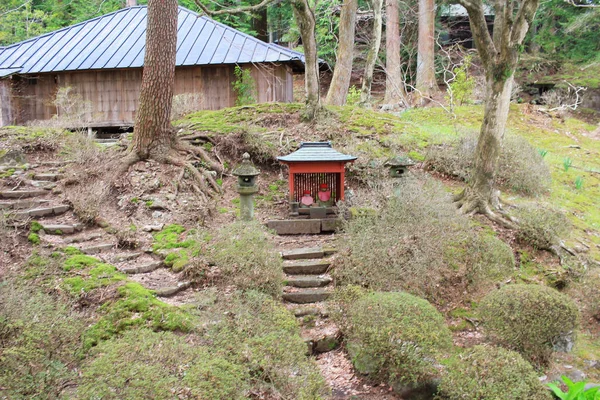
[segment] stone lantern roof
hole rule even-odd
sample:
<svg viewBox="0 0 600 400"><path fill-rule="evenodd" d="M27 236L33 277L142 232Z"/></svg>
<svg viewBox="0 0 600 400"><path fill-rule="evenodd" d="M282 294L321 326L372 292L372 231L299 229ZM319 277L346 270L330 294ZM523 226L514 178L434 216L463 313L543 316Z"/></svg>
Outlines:
<svg viewBox="0 0 600 400"><path fill-rule="evenodd" d="M406 167L411 166L416 164L415 161L410 158L406 156L395 156L395 157L388 159L384 164L384 166L393 167Z"/></svg>
<svg viewBox="0 0 600 400"><path fill-rule="evenodd" d="M244 153L242 157L243 159L242 163L236 167L232 173L232 175L237 176L257 176L261 173L253 164L250 159L250 155L248 153Z"/></svg>

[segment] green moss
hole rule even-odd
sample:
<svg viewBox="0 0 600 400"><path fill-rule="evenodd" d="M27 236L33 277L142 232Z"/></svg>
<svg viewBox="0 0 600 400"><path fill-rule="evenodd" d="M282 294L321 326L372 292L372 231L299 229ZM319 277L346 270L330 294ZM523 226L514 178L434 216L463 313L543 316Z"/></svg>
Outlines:
<svg viewBox="0 0 600 400"><path fill-rule="evenodd" d="M77 248L72 246L68 246L64 248L63 247L62 251L64 254L69 255L79 255L84 254Z"/></svg>
<svg viewBox="0 0 600 400"><path fill-rule="evenodd" d="M156 299L153 292L145 288L138 283L129 282L118 288L119 300L107 303L101 307L100 311L103 315L98 322L88 329L84 335L84 346L87 350L101 341L108 339L121 332L136 327L146 327L156 331L175 331L188 332L192 327L192 317L180 309L166 304Z"/></svg>
<svg viewBox="0 0 600 400"><path fill-rule="evenodd" d="M15 170L14 168L11 168L3 172L0 172L0 179L2 178L6 178L11 176L14 174ZM2 156L2 154L0 154L0 159Z"/></svg>
<svg viewBox="0 0 600 400"><path fill-rule="evenodd" d="M29 242L35 245L39 245L40 243L40 238L38 234L34 233L30 233L28 236L28 238Z"/></svg>
<svg viewBox="0 0 600 400"><path fill-rule="evenodd" d="M189 240L179 241L180 235L186 231L184 227L180 225L172 224L174 225L169 225L159 232L158 232L153 235L154 239L153 249L154 251L167 249L180 248L187 248L193 246L196 242L193 240Z"/></svg>
<svg viewBox="0 0 600 400"><path fill-rule="evenodd" d="M65 278L63 281L70 293L75 295L90 291L97 288L108 286L112 284L126 279L126 275L118 272L118 270L114 266L107 264L99 263L86 274L90 275L86 277L80 276Z"/></svg>
<svg viewBox="0 0 600 400"><path fill-rule="evenodd" d="M76 269L82 269L90 266L94 266L100 263L100 259L86 255L81 254L77 255L74 255L66 259L63 265L63 271L70 271Z"/></svg>
<svg viewBox="0 0 600 400"><path fill-rule="evenodd" d="M165 265L172 268L173 272L178 272L182 270L189 263L190 255L188 251L184 250L179 250L181 251L170 253L168 254L164 261Z"/></svg>
<svg viewBox="0 0 600 400"><path fill-rule="evenodd" d="M152 206L154 202L151 200L149 200L145 202L145 204L147 207L151 207Z"/></svg>
<svg viewBox="0 0 600 400"><path fill-rule="evenodd" d="M38 222L36 221L32 221L30 225L30 231L33 233L39 233L39 231L43 229L42 225Z"/></svg>

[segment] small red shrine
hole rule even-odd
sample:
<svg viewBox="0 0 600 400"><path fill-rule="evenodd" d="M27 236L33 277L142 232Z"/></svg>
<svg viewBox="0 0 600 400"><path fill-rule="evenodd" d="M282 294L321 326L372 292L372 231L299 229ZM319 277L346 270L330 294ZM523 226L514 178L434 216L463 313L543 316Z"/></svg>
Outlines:
<svg viewBox="0 0 600 400"><path fill-rule="evenodd" d="M290 202L296 202L300 203L303 196L308 192L313 198L318 198L319 190L325 188L331 191L331 199L336 202L344 199L345 163L352 162L358 157L343 154L333 149L330 142L303 142L298 150L286 156L278 157L279 162L289 165L289 196Z"/></svg>

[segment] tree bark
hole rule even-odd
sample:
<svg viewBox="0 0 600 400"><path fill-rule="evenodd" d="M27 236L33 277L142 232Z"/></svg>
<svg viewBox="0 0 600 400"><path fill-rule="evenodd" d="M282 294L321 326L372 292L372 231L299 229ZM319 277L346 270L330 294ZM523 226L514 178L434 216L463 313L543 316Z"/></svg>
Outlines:
<svg viewBox="0 0 600 400"><path fill-rule="evenodd" d="M363 81L360 103L362 107L369 107L371 98L371 87L373 79L374 70L379 52L381 42L382 30L382 6L383 0L372 0L374 18L372 36L372 42L368 52Z"/></svg>
<svg viewBox="0 0 600 400"><path fill-rule="evenodd" d="M405 91L401 68L400 39L400 32L399 11L398 0L386 0L386 78L385 103L390 104L396 104L402 101Z"/></svg>
<svg viewBox="0 0 600 400"><path fill-rule="evenodd" d="M292 0L291 3L296 21L299 28L303 46L305 59L305 77L306 103L305 118L311 121L315 119L321 108L321 103L319 89L319 73L317 49L317 44L315 34L315 17L313 11L310 6L308 0Z"/></svg>
<svg viewBox="0 0 600 400"><path fill-rule="evenodd" d="M267 8L265 7L260 10L254 12L252 18L252 24L253 30L257 33L256 38L260 40L265 42L269 42L268 23L268 19Z"/></svg>
<svg viewBox="0 0 600 400"><path fill-rule="evenodd" d="M495 22L493 35L490 36L485 19L482 0L458 0L468 11L472 34L486 74L486 96L483 122L481 128L475 155L474 170L468 186L455 200L462 211L466 213L483 213L491 219L508 227L514 227L514 220L506 216L497 207L496 191L494 189L494 179L508 115L513 78L521 45L534 17L540 0L494 0ZM498 210L504 217L497 215Z"/></svg>
<svg viewBox="0 0 600 400"><path fill-rule="evenodd" d="M176 142L176 134L171 125L170 119L174 85L177 32L177 21L178 7L177 0L149 0L147 15L146 46L143 73L139 101L139 107L136 115L132 147L131 152L141 159L153 158L159 160L164 160L169 154Z"/></svg>
<svg viewBox="0 0 600 400"><path fill-rule="evenodd" d="M416 88L419 92L420 97L430 97L436 90L435 68L434 64L435 44L434 38L435 32L435 17L434 0L419 0L418 35L418 48L417 59L416 82Z"/></svg>
<svg viewBox="0 0 600 400"><path fill-rule="evenodd" d="M354 49L354 43L356 19L358 0L344 0L341 11L339 27L339 42L336 57L336 65L325 103L332 105L343 105L345 104L351 78Z"/></svg>

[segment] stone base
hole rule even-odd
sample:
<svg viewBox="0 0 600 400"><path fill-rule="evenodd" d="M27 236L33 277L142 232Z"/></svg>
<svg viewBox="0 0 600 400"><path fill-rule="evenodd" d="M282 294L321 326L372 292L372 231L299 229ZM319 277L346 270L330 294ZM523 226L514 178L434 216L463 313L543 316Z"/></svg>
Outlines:
<svg viewBox="0 0 600 400"><path fill-rule="evenodd" d="M341 222L339 219L331 218L327 218L323 219L301 219L279 220L267 221L267 227L273 230L280 235L318 234L324 232L334 232L340 226Z"/></svg>

